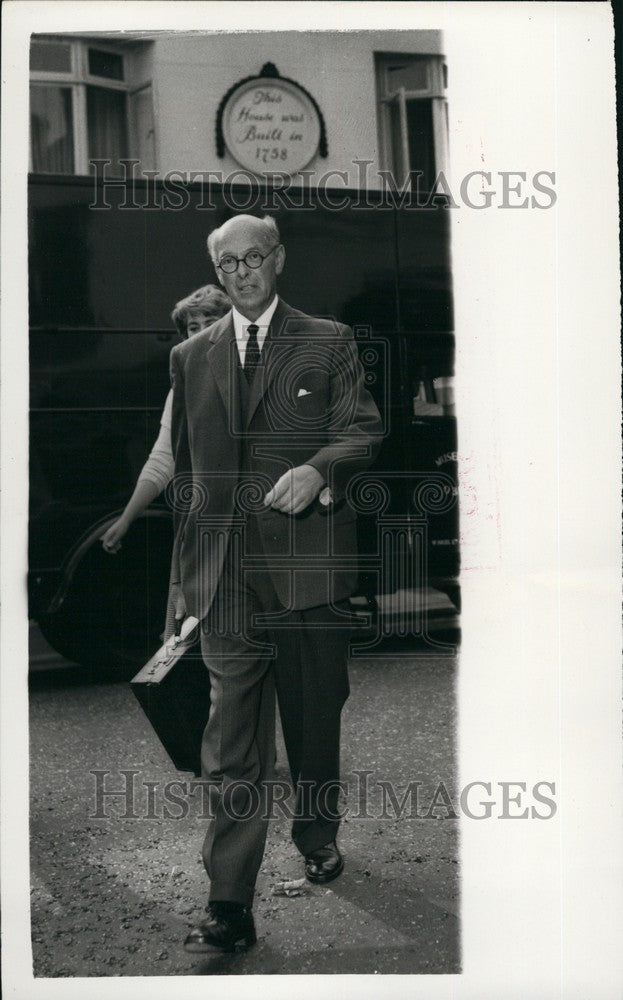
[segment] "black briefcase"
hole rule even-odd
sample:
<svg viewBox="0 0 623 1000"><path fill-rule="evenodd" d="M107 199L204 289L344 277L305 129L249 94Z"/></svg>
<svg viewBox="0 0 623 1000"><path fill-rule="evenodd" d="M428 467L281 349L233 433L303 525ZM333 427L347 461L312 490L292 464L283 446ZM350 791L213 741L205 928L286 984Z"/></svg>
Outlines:
<svg viewBox="0 0 623 1000"><path fill-rule="evenodd" d="M194 772L198 777L201 773L200 756L202 735L208 719L210 704L210 683L208 670L201 656L199 640L199 622L190 616L183 623L180 635L169 639L154 655L131 681L132 689L172 762L178 770Z"/></svg>

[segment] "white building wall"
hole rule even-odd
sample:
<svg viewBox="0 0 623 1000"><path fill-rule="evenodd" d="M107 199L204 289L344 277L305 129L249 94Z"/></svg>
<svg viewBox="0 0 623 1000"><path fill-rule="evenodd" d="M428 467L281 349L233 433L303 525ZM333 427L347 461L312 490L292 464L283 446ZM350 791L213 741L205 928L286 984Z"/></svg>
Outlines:
<svg viewBox="0 0 623 1000"><path fill-rule="evenodd" d="M289 77L307 89L316 100L324 116L328 142L328 159L316 156L307 168L320 176L330 171L347 171L348 186L359 187L359 175L353 159L372 160L370 187L376 186L373 179L379 164L374 52L442 55L442 35L438 30L417 31L357 32L324 32L182 33L156 38L149 58L142 57L142 74L151 65L154 93L158 173L163 175L172 170L191 171L221 171L225 176L241 168L228 153L220 160L216 152L216 119L218 107L226 91L242 78L258 74L267 61L275 64L281 76ZM332 186L345 187L343 179L335 178Z"/></svg>

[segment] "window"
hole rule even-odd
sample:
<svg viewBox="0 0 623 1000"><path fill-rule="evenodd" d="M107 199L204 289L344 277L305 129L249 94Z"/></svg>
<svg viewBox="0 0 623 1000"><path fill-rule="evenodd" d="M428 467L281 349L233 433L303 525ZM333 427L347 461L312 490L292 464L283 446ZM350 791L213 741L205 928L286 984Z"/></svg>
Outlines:
<svg viewBox="0 0 623 1000"><path fill-rule="evenodd" d="M31 170L35 172L90 174L89 161L93 158L107 158L113 162L106 168L108 174L124 174L124 169L119 160L133 155L146 144L130 132L129 125L136 89L129 86L127 78L128 55L120 47L99 41L91 42L36 36L31 39L30 58L30 76ZM142 133L153 136L153 115L151 105L151 88L143 84L141 88ZM153 142L148 158L153 161ZM153 167L152 161L143 165Z"/></svg>
<svg viewBox="0 0 623 1000"><path fill-rule="evenodd" d="M30 106L31 138L31 156L34 170L59 173L73 173L75 160L73 136L72 91L69 87L40 86L32 88Z"/></svg>
<svg viewBox="0 0 623 1000"><path fill-rule="evenodd" d="M427 56L376 54L377 89L379 108L379 135L382 167L391 171L397 185L402 186L409 176L410 171L419 173L418 187L423 191L434 191L436 175L447 170L447 118L445 92L447 69L441 56Z"/></svg>

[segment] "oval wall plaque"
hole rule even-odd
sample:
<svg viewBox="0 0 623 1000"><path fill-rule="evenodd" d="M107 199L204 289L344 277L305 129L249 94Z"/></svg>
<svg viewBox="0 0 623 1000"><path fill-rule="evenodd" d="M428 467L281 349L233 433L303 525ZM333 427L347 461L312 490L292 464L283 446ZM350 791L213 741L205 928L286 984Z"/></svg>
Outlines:
<svg viewBox="0 0 623 1000"><path fill-rule="evenodd" d="M260 76L241 83L226 97L222 113L222 126L224 141L231 155L245 168L255 173L275 173L292 174L306 166L318 151L321 138L321 122L319 112L312 98L294 82L280 77Z"/></svg>

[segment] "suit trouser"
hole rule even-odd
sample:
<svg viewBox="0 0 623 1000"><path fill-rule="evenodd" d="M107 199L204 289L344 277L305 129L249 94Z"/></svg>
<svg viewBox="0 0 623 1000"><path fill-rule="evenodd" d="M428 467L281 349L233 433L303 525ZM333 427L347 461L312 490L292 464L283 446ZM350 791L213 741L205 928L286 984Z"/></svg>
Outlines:
<svg viewBox="0 0 623 1000"><path fill-rule="evenodd" d="M291 837L303 855L335 839L338 827L340 713L348 694L347 652L350 630L330 607L322 606L299 611L285 610L274 590L268 570L260 555L259 531L252 515L247 524L251 551L258 555L253 569L243 570L235 547L230 543L216 594L201 630L202 654L211 676L211 711L202 742L202 776L209 784L211 816L202 851L205 868L210 878L210 900L231 900L250 906L265 846L270 805L270 789L275 749L275 690L276 686L290 772L297 793ZM268 616L264 624L257 615Z"/></svg>

